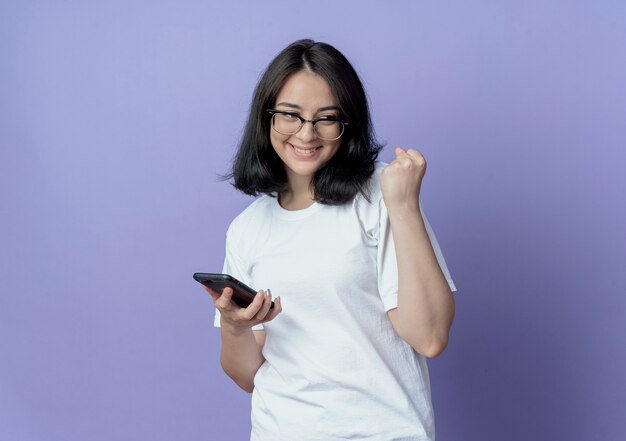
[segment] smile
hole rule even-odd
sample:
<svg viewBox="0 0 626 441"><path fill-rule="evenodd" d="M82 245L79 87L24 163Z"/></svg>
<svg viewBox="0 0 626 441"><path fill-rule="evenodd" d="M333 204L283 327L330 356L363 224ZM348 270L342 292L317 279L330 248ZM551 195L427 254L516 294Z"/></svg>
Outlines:
<svg viewBox="0 0 626 441"><path fill-rule="evenodd" d="M291 145L295 153L298 157L305 158L309 158L313 157L320 148L321 147L316 147L305 149L297 147L293 145Z"/></svg>
<svg viewBox="0 0 626 441"><path fill-rule="evenodd" d="M304 154L310 154L314 152L317 148L306 149L302 149L294 146L294 149L298 152Z"/></svg>

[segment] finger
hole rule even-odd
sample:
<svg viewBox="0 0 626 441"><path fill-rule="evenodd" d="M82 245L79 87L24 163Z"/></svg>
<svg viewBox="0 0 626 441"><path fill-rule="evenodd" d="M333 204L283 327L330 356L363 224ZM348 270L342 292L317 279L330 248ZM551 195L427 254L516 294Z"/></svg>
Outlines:
<svg viewBox="0 0 626 441"><path fill-rule="evenodd" d="M241 311L241 317L245 320L252 320L262 307L265 297L265 292L261 289L255 296L253 300L246 308Z"/></svg>
<svg viewBox="0 0 626 441"><path fill-rule="evenodd" d="M420 152L416 150L410 149L407 153L414 163L419 167L425 167L426 165L426 161L424 157Z"/></svg>
<svg viewBox="0 0 626 441"><path fill-rule="evenodd" d="M406 151L401 148L402 147L397 146L395 149L396 159L403 157L407 155Z"/></svg>
<svg viewBox="0 0 626 441"><path fill-rule="evenodd" d="M230 309L232 306L231 298L232 299L233 292L232 288L228 287L227 287L223 289L221 296L217 299L215 303L217 308L226 309Z"/></svg>
<svg viewBox="0 0 626 441"><path fill-rule="evenodd" d="M413 163L410 157L409 157L405 155L399 157L392 162L394 163L396 168L400 168L409 169L412 167Z"/></svg>
<svg viewBox="0 0 626 441"><path fill-rule="evenodd" d="M263 320L266 316L270 310L272 302L272 298L270 289L265 294L265 298L262 306L258 313L255 315L254 319L257 320Z"/></svg>
<svg viewBox="0 0 626 441"><path fill-rule="evenodd" d="M418 158L423 156L422 155L418 150L410 148L406 152L408 155L414 158Z"/></svg>
<svg viewBox="0 0 626 441"><path fill-rule="evenodd" d="M278 296L274 301L274 308L270 310L266 316L265 317L263 321L266 322L273 320L278 314L282 312L282 301L280 296Z"/></svg>

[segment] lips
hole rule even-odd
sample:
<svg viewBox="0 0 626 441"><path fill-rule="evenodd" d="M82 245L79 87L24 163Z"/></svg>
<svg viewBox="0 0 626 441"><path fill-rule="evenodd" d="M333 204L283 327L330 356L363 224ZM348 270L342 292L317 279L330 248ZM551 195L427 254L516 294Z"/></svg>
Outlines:
<svg viewBox="0 0 626 441"><path fill-rule="evenodd" d="M295 150L299 152L299 153L306 154L310 154L314 152L317 148L305 149L299 148L295 146L293 146Z"/></svg>
<svg viewBox="0 0 626 441"><path fill-rule="evenodd" d="M321 147L320 146L312 147L299 147L292 145L291 146L293 150L296 155L297 156L301 158L310 158L315 156L318 151Z"/></svg>

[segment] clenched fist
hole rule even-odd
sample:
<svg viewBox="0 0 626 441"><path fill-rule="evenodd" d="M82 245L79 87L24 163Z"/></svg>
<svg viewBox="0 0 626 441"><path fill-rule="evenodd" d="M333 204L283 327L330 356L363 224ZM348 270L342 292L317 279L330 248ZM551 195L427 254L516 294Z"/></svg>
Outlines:
<svg viewBox="0 0 626 441"><path fill-rule="evenodd" d="M397 146L395 150L396 158L384 168L380 176L381 189L384 201L388 211L399 210L419 210L419 197L421 188L421 184L426 171L427 164L423 156L419 151L412 149L404 150Z"/></svg>

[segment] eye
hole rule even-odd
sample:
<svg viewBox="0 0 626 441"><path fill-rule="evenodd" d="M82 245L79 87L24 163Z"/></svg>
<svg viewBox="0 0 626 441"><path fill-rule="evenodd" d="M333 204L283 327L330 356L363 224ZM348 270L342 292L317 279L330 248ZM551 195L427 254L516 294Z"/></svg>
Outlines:
<svg viewBox="0 0 626 441"><path fill-rule="evenodd" d="M331 115L321 115L318 119L318 120L323 121L337 121L338 119L339 118L335 115Z"/></svg>

